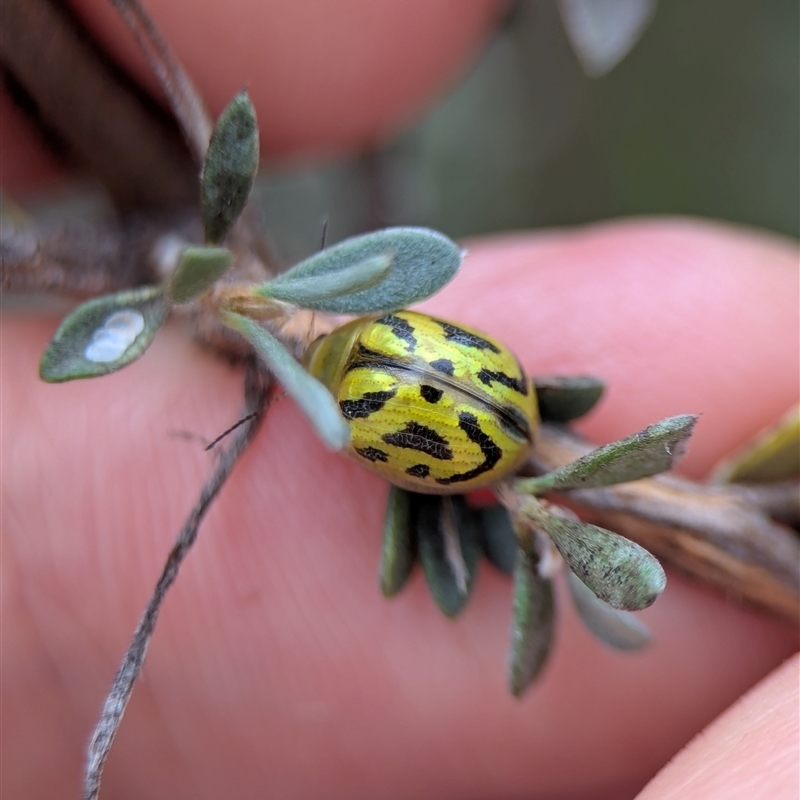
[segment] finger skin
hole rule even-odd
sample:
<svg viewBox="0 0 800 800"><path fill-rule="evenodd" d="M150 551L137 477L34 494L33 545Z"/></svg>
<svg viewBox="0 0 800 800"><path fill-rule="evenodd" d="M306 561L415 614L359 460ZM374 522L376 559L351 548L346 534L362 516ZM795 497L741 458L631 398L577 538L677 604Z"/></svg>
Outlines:
<svg viewBox="0 0 800 800"><path fill-rule="evenodd" d="M429 103L461 75L494 29L508 5L501 0L380 0L338 0L334 4L325 0L197 0L189 7L181 0L154 0L144 4L185 68L215 118L240 90L247 88L254 103L259 122L263 158L316 157L326 154L360 151L382 141L413 121ZM96 36L151 93L161 97L155 76L110 3L105 0L73 0L72 4ZM2 183L6 191L19 192L49 176L47 154L18 135L14 125L3 137Z"/></svg>
<svg viewBox="0 0 800 800"><path fill-rule="evenodd" d="M762 681L688 745L642 792L637 800L751 800L755 798L769 798L773 800L795 800L800 794L800 772L798 768L798 751L800 747L800 718L798 714L800 671L796 655Z"/></svg>
<svg viewBox="0 0 800 800"><path fill-rule="evenodd" d="M557 647L542 680L520 702L508 697L504 677L511 595L509 581L485 567L469 607L455 623L437 614L418 573L394 602L379 598L376 570L386 486L353 463L324 449L290 400L273 405L256 440L215 505L162 613L143 673L108 765L104 786L107 798L301 797L306 798L574 798L631 797L699 730L797 648L796 631L670 572L666 594L642 616L657 636L654 648L635 656L605 651L579 626L562 593ZM103 380L48 387L36 379L36 362L58 320L7 317L3 320L2 449L4 752L3 797L75 797L86 743L100 705L175 533L195 499L211 461L198 448L168 434L178 428L212 436L237 418L242 375L188 343L180 324L169 324L138 363ZM794 243L728 227L678 220L615 223L579 230L474 242L462 273L427 309L477 326L509 343L530 371L598 373L610 379L609 397L584 426L598 442L623 435L668 413L702 412L687 472L700 473L751 431L777 417L796 398L797 254Z"/></svg>

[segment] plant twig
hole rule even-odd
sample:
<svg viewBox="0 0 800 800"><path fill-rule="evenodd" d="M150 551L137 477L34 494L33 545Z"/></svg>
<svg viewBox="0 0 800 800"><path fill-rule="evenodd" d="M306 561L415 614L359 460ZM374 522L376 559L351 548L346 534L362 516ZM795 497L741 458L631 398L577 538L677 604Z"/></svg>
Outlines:
<svg viewBox="0 0 800 800"><path fill-rule="evenodd" d="M213 125L212 121L199 94L180 63L174 55L146 11L138 0L109 0L122 16L148 60L169 100L171 108L179 123L197 164L203 165Z"/></svg>
<svg viewBox="0 0 800 800"><path fill-rule="evenodd" d="M84 786L84 800L95 800L99 795L101 778L104 766L143 663L162 603L179 570L181 564L195 541L200 523L240 457L257 433L266 403L269 375L258 362L250 361L247 371L245 414L256 414L250 424L239 428L235 433L232 443L222 451L218 463L174 543L158 581L115 678L90 742Z"/></svg>
<svg viewBox="0 0 800 800"><path fill-rule="evenodd" d="M105 186L118 208L123 210L176 207L196 202L196 177L177 137L171 136L165 122L144 99L95 48L65 5L48 0L3 0L0 30L0 56L3 64L35 102L43 119L53 128Z"/></svg>
<svg viewBox="0 0 800 800"><path fill-rule="evenodd" d="M666 475L605 488L572 491L568 496L583 518L592 523L622 534L689 574L721 589L733 598L768 611L796 624L800 621L800 538L794 530L771 519L767 511L758 505L760 495L747 494L732 486L714 486ZM573 433L554 425L544 425L532 461L537 471L549 471L569 463L592 449L591 445Z"/></svg>
<svg viewBox="0 0 800 800"><path fill-rule="evenodd" d="M159 237L169 230L175 236L182 231L181 221L163 216L157 224L140 218L136 221L99 227L73 221L52 230L42 231L32 228L0 227L0 287L6 291L49 291L71 296L91 297L164 280L157 255ZM195 224L199 236L199 225Z"/></svg>

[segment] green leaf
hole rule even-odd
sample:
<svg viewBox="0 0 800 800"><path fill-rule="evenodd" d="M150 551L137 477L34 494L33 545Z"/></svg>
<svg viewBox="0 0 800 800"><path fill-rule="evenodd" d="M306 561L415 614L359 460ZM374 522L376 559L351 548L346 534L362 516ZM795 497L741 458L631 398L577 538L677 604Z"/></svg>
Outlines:
<svg viewBox="0 0 800 800"><path fill-rule="evenodd" d="M518 698L537 676L546 662L553 642L554 622L554 601L551 581L540 576L538 570L538 557L520 550L514 573L514 600L508 670L510 691Z"/></svg>
<svg viewBox="0 0 800 800"><path fill-rule="evenodd" d="M715 467L713 477L716 482L739 483L765 483L789 480L800 474L800 406L795 406L780 419L777 423L762 431L742 448Z"/></svg>
<svg viewBox="0 0 800 800"><path fill-rule="evenodd" d="M557 470L540 477L515 481L514 488L518 493L538 494L547 492L594 488L632 481L651 476L672 468L683 454L697 419L695 415L679 415L661 421L634 435L599 448Z"/></svg>
<svg viewBox="0 0 800 800"><path fill-rule="evenodd" d="M389 228L346 240L322 251L300 263L270 283L265 291L275 291L273 287L302 279L308 281L325 275L328 281L337 273L350 271L357 265L382 264L374 259L391 258L391 268L385 274L385 278L368 288L326 298L323 291L309 293L308 308L330 312L356 315L374 313L402 308L431 296L455 276L462 259L462 252L456 244L441 233L422 228Z"/></svg>
<svg viewBox="0 0 800 800"><path fill-rule="evenodd" d="M604 390L604 382L599 379L588 376L534 376L533 381L536 390L540 415L544 422L564 423L585 415L599 400Z"/></svg>
<svg viewBox="0 0 800 800"><path fill-rule="evenodd" d="M225 248L205 247L187 247L181 254L179 262L167 285L166 294L169 301L173 303L185 303L208 292L233 263L233 253Z"/></svg>
<svg viewBox="0 0 800 800"><path fill-rule="evenodd" d="M111 373L129 364L141 356L166 318L168 307L161 287L143 287L93 299L79 306L63 321L41 359L39 374L43 380L52 383L99 376Z"/></svg>
<svg viewBox="0 0 800 800"><path fill-rule="evenodd" d="M204 229L207 243L215 244L222 241L240 215L247 201L258 166L259 150L259 137L255 112L247 92L243 91L234 98L220 116L212 133L201 178L201 204Z"/></svg>
<svg viewBox="0 0 800 800"><path fill-rule="evenodd" d="M381 591L385 597L392 597L404 587L412 571L416 556L416 537L415 532L416 518L413 493L391 485L388 501L383 533L383 541L379 573Z"/></svg>
<svg viewBox="0 0 800 800"><path fill-rule="evenodd" d="M335 272L315 276L299 277L292 271L279 276L268 283L260 285L255 293L306 308L316 309L326 305L330 300L357 292L374 286L384 279L392 265L392 255L382 254L367 259Z"/></svg>
<svg viewBox="0 0 800 800"><path fill-rule="evenodd" d="M571 571L567 569L567 582L575 607L584 623L594 636L607 645L617 650L626 651L638 650L651 644L652 636L647 626L631 613L614 608L600 599Z"/></svg>
<svg viewBox="0 0 800 800"><path fill-rule="evenodd" d="M515 534L510 516L506 508L501 505L497 505L480 510L481 535L481 545L489 561L499 570L507 574L513 574L519 550L519 543Z"/></svg>
<svg viewBox="0 0 800 800"><path fill-rule="evenodd" d="M430 591L441 611L449 617L454 617L462 610L470 595L477 569L480 551L476 513L468 507L463 497L456 495L448 496L418 495L419 507L417 527L419 555Z"/></svg>
<svg viewBox="0 0 800 800"><path fill-rule="evenodd" d="M518 512L527 520L550 537L569 567L595 595L615 608L626 610L640 610L652 604L665 587L667 578L658 560L638 544L602 528L566 516L566 509L557 513L547 509L532 497L523 497Z"/></svg>
<svg viewBox="0 0 800 800"><path fill-rule="evenodd" d="M342 450L349 441L349 429L334 398L324 386L301 367L299 363L287 352L277 339L252 319L229 311L223 311L220 315L221 320L245 337L306 415L324 442L333 450Z"/></svg>

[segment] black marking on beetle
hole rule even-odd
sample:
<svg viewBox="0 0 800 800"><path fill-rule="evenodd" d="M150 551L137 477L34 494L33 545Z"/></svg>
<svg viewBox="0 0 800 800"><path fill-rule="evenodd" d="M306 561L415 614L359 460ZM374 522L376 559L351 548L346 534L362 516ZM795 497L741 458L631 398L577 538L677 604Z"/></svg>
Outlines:
<svg viewBox="0 0 800 800"><path fill-rule="evenodd" d="M512 377L501 371L493 371L485 368L481 368L477 375L478 380L486 386L490 386L494 381L527 397L528 391L527 380Z"/></svg>
<svg viewBox="0 0 800 800"><path fill-rule="evenodd" d="M397 388L388 391L367 392L360 398L356 400L346 400L340 401L339 405L343 415L347 419L356 419L365 418L382 409L386 402L396 396Z"/></svg>
<svg viewBox="0 0 800 800"><path fill-rule="evenodd" d="M513 438L528 442L532 441L531 427L528 419L519 408L512 406L505 406L500 408L496 409L496 416L502 428Z"/></svg>
<svg viewBox="0 0 800 800"><path fill-rule="evenodd" d="M430 473L430 467L425 464L417 464L413 466L406 469L405 472L410 476L418 478L427 478Z"/></svg>
<svg viewBox="0 0 800 800"><path fill-rule="evenodd" d="M435 404L440 400L443 395L443 390L427 384L420 384L420 396L429 403Z"/></svg>
<svg viewBox="0 0 800 800"><path fill-rule="evenodd" d="M459 415L459 426L466 434L468 438L479 446L484 456L484 462L471 470L465 472L452 475L446 478L436 479L436 482L442 485L447 485L471 480L487 472L491 471L503 455L502 449L481 429L478 419L473 414L462 411Z"/></svg>
<svg viewBox="0 0 800 800"><path fill-rule="evenodd" d="M408 321L396 316L392 314L388 314L378 319L375 324L386 325L392 329L392 333L398 338L408 344L408 352L413 353L418 342L414 335L415 329Z"/></svg>
<svg viewBox="0 0 800 800"><path fill-rule="evenodd" d="M439 324L442 326L446 340L453 342L458 345L479 350L488 350L494 353L500 353L499 348L495 345L487 340L473 333L469 332L450 323L439 321Z"/></svg>
<svg viewBox="0 0 800 800"><path fill-rule="evenodd" d="M364 448L354 448L355 452L373 463L379 461L384 462L388 462L389 456L385 451L369 446Z"/></svg>
<svg viewBox="0 0 800 800"><path fill-rule="evenodd" d="M386 443L402 448L416 450L439 460L453 460L453 454L448 441L442 437L433 429L415 422L408 422L404 429L388 434L384 434L381 438Z"/></svg>
<svg viewBox="0 0 800 800"><path fill-rule="evenodd" d="M454 373L454 364L450 359L442 358L431 362L429 362L429 366L434 370L452 377Z"/></svg>

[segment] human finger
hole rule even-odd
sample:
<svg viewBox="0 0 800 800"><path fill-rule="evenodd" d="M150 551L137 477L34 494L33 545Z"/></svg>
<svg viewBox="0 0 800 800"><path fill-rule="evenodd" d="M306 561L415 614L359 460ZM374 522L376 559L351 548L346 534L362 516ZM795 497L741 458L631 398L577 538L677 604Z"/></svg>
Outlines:
<svg viewBox="0 0 800 800"><path fill-rule="evenodd" d="M216 795L232 785L239 797L260 796L265 785L309 797L409 796L586 795L640 786L696 731L796 647L795 632L671 574L668 592L644 615L658 637L654 649L633 657L607 652L589 638L564 607L554 656L543 678L520 703L508 698L502 676L510 600L509 583L486 568L468 610L455 622L439 618L417 574L406 592L390 604L377 598L374 573L386 487L353 464L326 452L288 399L271 408L260 435L216 505L161 619L142 684L131 706L106 779L109 793ZM25 723L14 743L30 780L62 787L65 773L77 781L83 741L174 531L192 503L206 466L202 455L168 439L166 431L179 427L202 432L219 430L234 416L240 375L206 358L170 327L140 363L103 381L47 388L36 381L35 362L53 324L25 321L6 328L3 408L15 424L4 429L4 559L19 612L4 633L4 657L15 653L13 709ZM787 301L797 280L793 246L780 240L697 223L659 221L476 243L458 280L429 305L432 311L473 324L507 341L531 371L598 371L620 389L588 424L599 438L612 438L640 427L632 409L645 415L701 410L710 424L721 414L738 434L754 421L746 408L754 380L776 388L760 423L790 397L791 347L763 358L764 342L791 341L797 310ZM726 441L698 434L696 470L720 456ZM679 313L685 298L719 297L722 268L728 281L721 301L695 306L702 325ZM749 335L735 341L747 350L721 344L731 335L729 302ZM664 330L691 338L677 360ZM597 301L603 295L638 299L610 309ZM33 769L44 745L52 758L48 770ZM720 375L728 375L734 396L715 389ZM741 314L760 285L756 314ZM615 346L627 369L615 367Z"/></svg>

